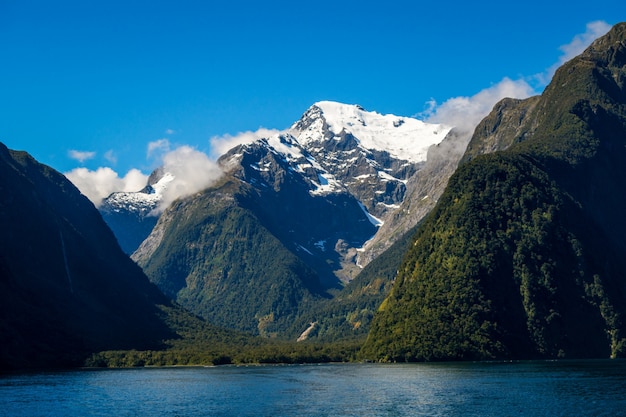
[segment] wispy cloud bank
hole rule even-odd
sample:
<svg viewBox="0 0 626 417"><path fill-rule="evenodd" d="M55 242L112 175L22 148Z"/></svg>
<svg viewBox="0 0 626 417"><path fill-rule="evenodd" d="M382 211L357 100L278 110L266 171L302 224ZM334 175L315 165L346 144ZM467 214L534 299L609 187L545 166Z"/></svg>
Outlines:
<svg viewBox="0 0 626 417"><path fill-rule="evenodd" d="M153 156L155 152L163 152L159 161L159 166L163 167L164 171L170 173L175 177L163 193L163 198L155 211L156 215L164 210L176 199L201 191L209 186L221 177L222 171L216 161L212 159L207 155L189 146L181 146L170 151L168 140L160 140L149 143L147 156ZM121 177L111 167L101 167L95 170L80 167L66 173L66 177L86 196L97 206L101 205L104 199L114 192L136 192L147 186L148 176L137 169L130 170L125 176Z"/></svg>
<svg viewBox="0 0 626 417"><path fill-rule="evenodd" d="M147 150L147 158L151 158L158 154L162 154L170 151L170 141L166 138L162 138L148 143Z"/></svg>
<svg viewBox="0 0 626 417"><path fill-rule="evenodd" d="M452 98L447 100L440 105L433 101L429 103L429 110L422 114L427 122L434 123L441 123L455 127L458 131L472 133L477 124L488 114L496 103L505 97L524 98L529 97L535 93L534 89L524 80L519 80L515 81L505 77L503 80L496 84L483 90L472 96L467 97L463 96Z"/></svg>
<svg viewBox="0 0 626 417"><path fill-rule="evenodd" d="M575 36L570 43L563 45L559 47L562 53L557 62L552 65L544 72L536 75L535 77L541 86L545 86L549 83L557 69L566 62L582 53L593 41L607 33L611 29L611 25L603 21L594 21L587 24L585 32Z"/></svg>
<svg viewBox="0 0 626 417"><path fill-rule="evenodd" d="M223 173L218 164L204 153L194 149L189 146L182 146L164 155L162 163L164 171L172 174L175 178L165 191L162 200L156 212L162 212L176 199L202 191L211 185L221 177Z"/></svg>
<svg viewBox="0 0 626 417"><path fill-rule="evenodd" d="M92 159L96 156L96 152L91 151L87 151L69 150L68 152L68 156L72 159L74 159L81 163L83 163L87 160Z"/></svg>
<svg viewBox="0 0 626 417"><path fill-rule="evenodd" d="M543 89L550 81L556 71L562 64L583 52L595 39L606 34L611 27L608 23L601 21L595 21L587 24L585 33L575 35L571 42L558 48L563 52L557 62L541 73L517 80L513 80L506 77L496 84L486 88L469 97L453 97L441 103L433 101L427 103L428 109L418 116L429 122L440 123L455 127L460 132L467 132L471 134L479 122L488 115L497 102L506 97L523 99L540 93L539 89Z"/></svg>
<svg viewBox="0 0 626 417"><path fill-rule="evenodd" d="M112 150L108 150L104 155L105 160L114 165L118 164L117 163L117 154L111 149Z"/></svg>

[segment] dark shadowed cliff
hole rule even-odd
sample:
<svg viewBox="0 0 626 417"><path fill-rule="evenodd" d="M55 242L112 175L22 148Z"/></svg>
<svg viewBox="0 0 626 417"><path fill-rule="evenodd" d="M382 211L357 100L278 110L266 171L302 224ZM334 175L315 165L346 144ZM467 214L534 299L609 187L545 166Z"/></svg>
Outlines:
<svg viewBox="0 0 626 417"><path fill-rule="evenodd" d="M9 150L0 144L0 248L0 369L80 365L89 353L109 349L141 349L158 347L164 338L172 337L172 333L162 321L157 305L170 303L125 254L93 205L63 175L37 162L28 153Z"/></svg>

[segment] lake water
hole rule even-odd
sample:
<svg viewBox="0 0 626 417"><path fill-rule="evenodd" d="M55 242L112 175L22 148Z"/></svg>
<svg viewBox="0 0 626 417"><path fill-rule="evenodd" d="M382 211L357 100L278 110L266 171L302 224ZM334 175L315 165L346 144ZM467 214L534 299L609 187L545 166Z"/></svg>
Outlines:
<svg viewBox="0 0 626 417"><path fill-rule="evenodd" d="M0 415L7 416L325 416L626 416L626 361L607 361L592 361L487 363L406 364L387 365L373 364L345 364L274 366L231 366L200 368L151 368L108 370L88 370L0 375Z"/></svg>

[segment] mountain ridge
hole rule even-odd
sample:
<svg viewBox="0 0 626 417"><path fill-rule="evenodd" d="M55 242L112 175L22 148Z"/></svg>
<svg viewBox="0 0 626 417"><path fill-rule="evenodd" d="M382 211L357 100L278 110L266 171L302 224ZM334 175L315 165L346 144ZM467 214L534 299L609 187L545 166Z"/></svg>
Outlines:
<svg viewBox="0 0 626 417"><path fill-rule="evenodd" d="M327 298L361 271L357 262L358 250L374 235L388 214L395 210L404 197L406 180L424 165L418 158L425 158L424 146L442 141L445 130L439 125L428 125L416 120L368 112L357 106L321 102L309 108L290 130L232 148L217 160L224 170L223 178L213 187L175 203L163 213L152 233L132 256L161 289L196 314L241 330L296 338L303 330L288 328L288 324L304 313L304 306ZM234 281L262 277L272 287L271 268L279 270L285 266L297 277L291 288L275 284L288 295L275 293L270 296L282 308L263 307L258 302L250 302L256 310L248 310L245 319L233 319L223 312L233 309L237 302L232 297L247 298L246 290ZM235 231L219 226L220 221L232 222L237 218L249 226L248 241L276 242L275 251L285 254L282 261L268 265L249 251L263 251L238 243L220 251L215 245L205 246L209 241L220 242L227 235L234 236ZM376 149L383 141L375 141L381 130L390 129L405 137L416 128L429 134L412 161L395 157L385 150ZM224 273L227 262L240 263L242 259L258 259L248 265L249 271L240 270ZM369 128L373 129L364 146L361 140L347 130L348 124L357 125L361 136ZM172 265L181 265L185 258L192 265L179 267L168 277L163 273ZM259 287L267 284L255 279L256 294L264 294ZM223 206L211 204L225 199L230 202ZM194 246L204 247L202 254L195 251ZM328 114L331 124L327 123L324 114ZM235 296L229 289L238 288ZM181 232L186 238L176 237ZM245 321L244 327L236 327ZM237 258L230 258L236 252Z"/></svg>

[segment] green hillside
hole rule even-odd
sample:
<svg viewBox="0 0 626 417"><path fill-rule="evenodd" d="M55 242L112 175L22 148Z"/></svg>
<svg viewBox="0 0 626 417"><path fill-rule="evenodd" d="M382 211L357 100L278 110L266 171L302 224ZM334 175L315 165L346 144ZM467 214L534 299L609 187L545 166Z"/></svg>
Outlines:
<svg viewBox="0 0 626 417"><path fill-rule="evenodd" d="M230 178L214 188L192 198L177 201L159 222L168 224L160 243L150 257L140 255L136 258L146 273L165 293L193 313L217 325L270 337L290 327L298 312L313 301L322 298L324 294L316 274L285 247L263 225L252 211L245 208L248 190L247 185ZM174 213L170 219L168 213Z"/></svg>
<svg viewBox="0 0 626 417"><path fill-rule="evenodd" d="M626 356L626 263L624 259L626 228L623 213L626 202L626 24L619 24L582 54L559 69L541 97L508 104L507 116L517 111L517 126L492 122L502 118L500 106L478 127L468 149L486 148L485 142L512 144L507 150L488 155L468 157L451 179L443 197L418 232L390 294L380 308L362 352L364 358L395 361Z"/></svg>

